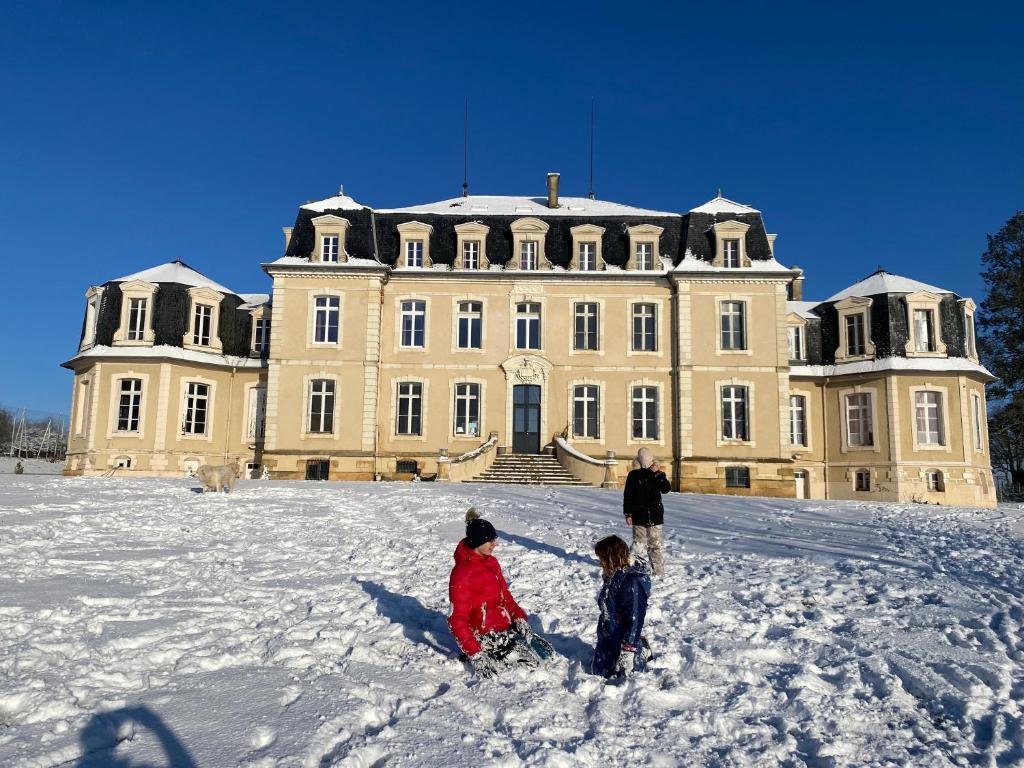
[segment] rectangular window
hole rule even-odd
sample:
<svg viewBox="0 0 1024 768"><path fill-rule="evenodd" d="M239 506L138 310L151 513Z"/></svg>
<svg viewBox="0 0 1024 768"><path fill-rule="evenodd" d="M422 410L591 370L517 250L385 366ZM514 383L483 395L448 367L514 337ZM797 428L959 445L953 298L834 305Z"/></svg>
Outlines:
<svg viewBox="0 0 1024 768"><path fill-rule="evenodd" d="M308 427L308 432L316 434L330 434L334 432L335 392L335 381L331 379L314 379L310 381Z"/></svg>
<svg viewBox="0 0 1024 768"><path fill-rule="evenodd" d="M944 491L944 485L942 472L937 470L928 470L925 474L927 490L931 492L940 492Z"/></svg>
<svg viewBox="0 0 1024 768"><path fill-rule="evenodd" d="M465 301L458 303L457 328L457 346L461 349L480 349L482 345L482 302Z"/></svg>
<svg viewBox="0 0 1024 768"><path fill-rule="evenodd" d="M741 266L740 257L740 243L738 239L727 239L723 241L723 266L727 268L738 268Z"/></svg>
<svg viewBox="0 0 1024 768"><path fill-rule="evenodd" d="M750 488L750 479L749 468L745 466L729 466L725 468L726 488Z"/></svg>
<svg viewBox="0 0 1024 768"><path fill-rule="evenodd" d="M322 250L321 257L323 262L338 262L339 256L339 250L340 236L336 234L324 235L322 238Z"/></svg>
<svg viewBox="0 0 1024 768"><path fill-rule="evenodd" d="M944 445L944 428L941 409L942 403L941 393L932 391L920 391L915 393L916 425L918 443L922 445Z"/></svg>
<svg viewBox="0 0 1024 768"><path fill-rule="evenodd" d="M846 395L846 416L849 447L869 447L874 445L872 421L872 406L870 393L858 393Z"/></svg>
<svg viewBox="0 0 1024 768"><path fill-rule="evenodd" d="M745 303L740 301L723 301L721 305L721 350L746 350L745 337Z"/></svg>
<svg viewBox="0 0 1024 768"><path fill-rule="evenodd" d="M480 241L463 241L463 268L476 270L480 268Z"/></svg>
<svg viewBox="0 0 1024 768"><path fill-rule="evenodd" d="M598 338L599 314L599 307L597 303L588 302L575 304L575 319L574 350L580 350L593 351L599 349Z"/></svg>
<svg viewBox="0 0 1024 768"><path fill-rule="evenodd" d="M262 356L266 355L269 350L270 320L267 318L255 318L254 323L253 352Z"/></svg>
<svg viewBox="0 0 1024 768"><path fill-rule="evenodd" d="M845 323L847 338L847 356L862 356L866 354L865 335L865 316L863 312L850 315L846 315Z"/></svg>
<svg viewBox="0 0 1024 768"><path fill-rule="evenodd" d="M422 384L415 382L403 382L398 384L398 391L396 435L421 435L422 391Z"/></svg>
<svg viewBox="0 0 1024 768"><path fill-rule="evenodd" d="M806 421L806 398L801 395L791 395L789 399L790 423L790 442L792 445L807 446Z"/></svg>
<svg viewBox="0 0 1024 768"><path fill-rule="evenodd" d="M193 335L192 344L199 346L209 346L211 338L212 310L212 306L198 303L194 307L193 330Z"/></svg>
<svg viewBox="0 0 1024 768"><path fill-rule="evenodd" d="M599 439L599 387L595 385L582 385L573 387L573 437Z"/></svg>
<svg viewBox="0 0 1024 768"><path fill-rule="evenodd" d="M579 242L578 264L580 271L594 271L598 269L597 260L597 251L595 242Z"/></svg>
<svg viewBox="0 0 1024 768"><path fill-rule="evenodd" d="M975 359L977 356L976 348L975 327L973 315L965 313L965 321L966 343L968 356Z"/></svg>
<svg viewBox="0 0 1024 768"><path fill-rule="evenodd" d="M480 432L479 414L480 410L480 385L475 383L456 383L455 388L455 411L454 434L470 437L479 436Z"/></svg>
<svg viewBox="0 0 1024 768"><path fill-rule="evenodd" d="M658 405L657 388L652 386L638 386L632 388L632 435L634 439L658 440Z"/></svg>
<svg viewBox="0 0 1024 768"><path fill-rule="evenodd" d="M976 450L983 450L983 445L982 417L981 398L977 393L972 393L971 397L972 403L974 446Z"/></svg>
<svg viewBox="0 0 1024 768"><path fill-rule="evenodd" d="M915 352L932 352L936 349L934 333L934 314L932 310L914 309L913 314L915 341Z"/></svg>
<svg viewBox="0 0 1024 768"><path fill-rule="evenodd" d="M315 300L314 333L314 343L337 343L339 332L340 308L340 298L336 296L317 296Z"/></svg>
<svg viewBox="0 0 1024 768"><path fill-rule="evenodd" d="M127 339L133 341L141 341L144 339L147 317L146 318L148 301L146 298L131 298L129 302L129 309Z"/></svg>
<svg viewBox="0 0 1024 768"><path fill-rule="evenodd" d="M648 303L637 303L632 306L632 350L650 352L656 351L656 305Z"/></svg>
<svg viewBox="0 0 1024 768"><path fill-rule="evenodd" d="M541 304L533 302L517 303L516 332L516 345L518 349L541 349Z"/></svg>
<svg viewBox="0 0 1024 768"><path fill-rule="evenodd" d="M637 270L654 270L654 244L650 242L637 242L635 248L635 264Z"/></svg>
<svg viewBox="0 0 1024 768"><path fill-rule="evenodd" d="M206 384L195 382L188 382L186 386L185 409L182 430L184 434L193 435L205 435L207 431L207 425L210 387Z"/></svg>
<svg viewBox="0 0 1024 768"><path fill-rule="evenodd" d="M142 381L138 379L121 379L118 411L117 432L139 432L142 389Z"/></svg>
<svg viewBox="0 0 1024 768"><path fill-rule="evenodd" d="M520 242L520 269L525 270L537 270L539 267L538 254L538 241L533 241L525 240Z"/></svg>
<svg viewBox="0 0 1024 768"><path fill-rule="evenodd" d="M789 326L787 329L787 339L789 360L794 361L801 361L805 360L803 332L803 328L799 326Z"/></svg>
<svg viewBox="0 0 1024 768"><path fill-rule="evenodd" d="M401 347L421 348L425 347L425 302L420 300L410 300L401 302Z"/></svg>
<svg viewBox="0 0 1024 768"><path fill-rule="evenodd" d="M411 267L423 267L423 240L410 240L406 242L406 266Z"/></svg>
<svg viewBox="0 0 1024 768"><path fill-rule="evenodd" d="M722 387L721 394L722 424L722 438L728 440L748 441L748 423L747 404L748 394L746 386L729 385Z"/></svg>
<svg viewBox="0 0 1024 768"><path fill-rule="evenodd" d="M77 391L78 395L75 407L75 433L80 435L85 433L86 419L86 414L88 410L89 400L89 384L85 381L80 381Z"/></svg>
<svg viewBox="0 0 1024 768"><path fill-rule="evenodd" d="M862 492L869 492L871 489L871 482L870 471L863 469L855 471L855 491Z"/></svg>
<svg viewBox="0 0 1024 768"><path fill-rule="evenodd" d="M264 438L266 402L266 387L254 387L249 390L248 414L247 425L247 437L250 441L259 440Z"/></svg>

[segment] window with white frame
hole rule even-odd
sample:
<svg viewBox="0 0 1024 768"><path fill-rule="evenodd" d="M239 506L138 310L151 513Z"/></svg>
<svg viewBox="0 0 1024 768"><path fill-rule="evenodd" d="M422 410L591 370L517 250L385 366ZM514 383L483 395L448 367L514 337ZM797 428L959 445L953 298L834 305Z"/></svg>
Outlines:
<svg viewBox="0 0 1024 768"><path fill-rule="evenodd" d="M574 323L574 350L593 351L599 348L598 332L599 328L599 305L595 302L580 302L575 304Z"/></svg>
<svg viewBox="0 0 1024 768"><path fill-rule="evenodd" d="M654 270L654 244L651 242L642 242L635 242L635 249L634 253L636 270Z"/></svg>
<svg viewBox="0 0 1024 768"><path fill-rule="evenodd" d="M944 492L944 481L943 474L940 470L932 469L925 472L926 487L929 492Z"/></svg>
<svg viewBox="0 0 1024 768"><path fill-rule="evenodd" d="M195 302L193 312L193 331L192 344L198 346L210 346L213 311L213 306Z"/></svg>
<svg viewBox="0 0 1024 768"><path fill-rule="evenodd" d="M321 261L326 262L337 263L339 259L340 234L327 234L321 237Z"/></svg>
<svg viewBox="0 0 1024 768"><path fill-rule="evenodd" d="M457 322L457 348L462 349L482 349L482 303L474 301L463 301L458 303Z"/></svg>
<svg viewBox="0 0 1024 768"><path fill-rule="evenodd" d="M935 318L933 309L913 309L914 347L916 352L936 352L935 323Z"/></svg>
<svg viewBox="0 0 1024 768"><path fill-rule="evenodd" d="M944 445L944 428L942 416L942 393L934 391L916 391L915 396L917 442L921 445Z"/></svg>
<svg viewBox="0 0 1024 768"><path fill-rule="evenodd" d="M269 352L270 329L270 322L269 318L261 317L254 318L253 345L252 349L254 354L264 356Z"/></svg>
<svg viewBox="0 0 1024 768"><path fill-rule="evenodd" d="M727 466L725 470L726 488L750 488L750 475L749 468L745 466Z"/></svg>
<svg viewBox="0 0 1024 768"><path fill-rule="evenodd" d="M598 269L597 254L597 243L592 241L583 241L578 244L578 265L580 271L594 271Z"/></svg>
<svg viewBox="0 0 1024 768"><path fill-rule="evenodd" d="M981 401L981 396L977 393L971 393L973 426L974 446L975 450L983 450L982 412Z"/></svg>
<svg viewBox="0 0 1024 768"><path fill-rule="evenodd" d="M721 350L746 350L745 331L745 303L741 301L722 301L721 306Z"/></svg>
<svg viewBox="0 0 1024 768"><path fill-rule="evenodd" d="M977 358L975 323L973 313L969 311L965 308L964 318L965 322L965 335L966 349L968 357L973 359Z"/></svg>
<svg viewBox="0 0 1024 768"><path fill-rule="evenodd" d="M792 325L787 327L787 343L789 360L794 361L802 361L806 359L803 327L798 325Z"/></svg>
<svg viewBox="0 0 1024 768"><path fill-rule="evenodd" d="M397 412L396 435L418 436L422 434L421 428L422 406L422 384L418 382L400 382L397 386Z"/></svg>
<svg viewBox="0 0 1024 768"><path fill-rule="evenodd" d="M249 395L246 438L251 441L260 440L264 437L266 404L266 387L251 387L249 391Z"/></svg>
<svg viewBox="0 0 1024 768"><path fill-rule="evenodd" d="M182 429L183 434L190 435L203 435L207 433L210 388L208 384L197 382L187 382L185 395L184 414Z"/></svg>
<svg viewBox="0 0 1024 768"><path fill-rule="evenodd" d="M477 437L480 433L480 385L476 383L459 383L455 384L454 405L455 416L453 429L455 435L469 437Z"/></svg>
<svg viewBox="0 0 1024 768"><path fill-rule="evenodd" d="M741 267L740 242L738 239L723 239L723 266L727 268L737 268Z"/></svg>
<svg viewBox="0 0 1024 768"><path fill-rule="evenodd" d="M659 432L658 425L658 394L657 387L651 386L634 386L632 390L631 402L632 410L632 435L633 439L657 440Z"/></svg>
<svg viewBox="0 0 1024 768"><path fill-rule="evenodd" d="M409 348L425 348L425 326L426 304L423 300L406 300L401 303L401 346Z"/></svg>
<svg viewBox="0 0 1024 768"><path fill-rule="evenodd" d="M599 439L599 427L600 388L596 385L578 385L573 387L573 436L577 438Z"/></svg>
<svg viewBox="0 0 1024 768"><path fill-rule="evenodd" d="M870 471L866 469L858 469L854 474L854 490L858 492L869 492L871 489L871 478Z"/></svg>
<svg viewBox="0 0 1024 768"><path fill-rule="evenodd" d="M131 341L143 341L147 325L148 298L131 298L129 302L127 339Z"/></svg>
<svg viewBox="0 0 1024 768"><path fill-rule="evenodd" d="M141 379L129 378L120 380L117 424L115 429L119 432L139 432L142 391L143 383Z"/></svg>
<svg viewBox="0 0 1024 768"><path fill-rule="evenodd" d="M471 269L475 270L480 268L480 241L476 240L467 240L463 242L462 254L463 258L462 263L462 267L466 269Z"/></svg>
<svg viewBox="0 0 1024 768"><path fill-rule="evenodd" d="M536 302L521 302L516 304L516 348L521 349L541 349L541 304Z"/></svg>
<svg viewBox="0 0 1024 768"><path fill-rule="evenodd" d="M82 347L86 347L95 343L100 308L102 297L103 289L94 287L89 289L86 294L87 298L87 302L84 333L82 343Z"/></svg>
<svg viewBox="0 0 1024 768"><path fill-rule="evenodd" d="M866 314L861 312L852 314L846 315L845 320L847 347L847 356L853 357L866 355Z"/></svg>
<svg viewBox="0 0 1024 768"><path fill-rule="evenodd" d="M790 395L789 400L790 428L790 442L792 445L807 446L806 409L806 397L802 395Z"/></svg>
<svg viewBox="0 0 1024 768"><path fill-rule="evenodd" d="M870 447L874 445L871 393L861 392L846 395L845 403L848 445L852 447Z"/></svg>
<svg viewBox="0 0 1024 768"><path fill-rule="evenodd" d="M312 379L309 384L308 415L308 434L331 434L334 430L335 398L336 394L335 383L334 379Z"/></svg>
<svg viewBox="0 0 1024 768"><path fill-rule="evenodd" d="M537 270L539 267L539 245L538 241L530 240L524 240L520 242L520 251L519 268L522 270Z"/></svg>
<svg viewBox="0 0 1024 768"><path fill-rule="evenodd" d="M657 350L656 305L652 303L634 303L632 307L632 351L652 352Z"/></svg>
<svg viewBox="0 0 1024 768"><path fill-rule="evenodd" d="M340 317L340 296L316 296L314 302L314 343L328 343L333 344L338 342Z"/></svg>
<svg viewBox="0 0 1024 768"><path fill-rule="evenodd" d="M728 385L721 388L722 438L726 440L747 441L749 437L748 424L748 390L746 386L738 385Z"/></svg>
<svg viewBox="0 0 1024 768"><path fill-rule="evenodd" d="M424 265L423 260L423 240L408 240L406 243L406 250L405 254L407 267L421 267Z"/></svg>

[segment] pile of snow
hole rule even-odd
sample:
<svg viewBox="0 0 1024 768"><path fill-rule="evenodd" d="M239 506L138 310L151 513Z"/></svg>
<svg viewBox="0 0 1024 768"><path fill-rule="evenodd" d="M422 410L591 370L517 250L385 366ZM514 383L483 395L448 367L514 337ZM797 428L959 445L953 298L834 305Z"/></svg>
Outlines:
<svg viewBox="0 0 1024 768"><path fill-rule="evenodd" d="M983 512L938 507L671 495L666 499L668 574L656 582L646 632L657 654L651 671L619 685L585 672L595 632L598 571L591 544L609 531L623 534L620 491L411 483L300 483L241 481L235 494L198 494L190 480L53 478L0 476L0 765L49 766L75 761L81 765L322 766L534 765L538 766L711 765L731 766L1010 765L1024 761L1021 703L1024 698L1024 528L1018 508ZM516 597L561 655L550 668L479 683L458 660L446 625L448 572L470 503L497 525L501 542L497 553Z"/></svg>

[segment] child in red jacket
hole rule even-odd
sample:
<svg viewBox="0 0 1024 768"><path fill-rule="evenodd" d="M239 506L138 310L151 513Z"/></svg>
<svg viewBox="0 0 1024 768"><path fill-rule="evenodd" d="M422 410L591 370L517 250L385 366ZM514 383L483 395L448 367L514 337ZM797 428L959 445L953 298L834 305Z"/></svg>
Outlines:
<svg viewBox="0 0 1024 768"><path fill-rule="evenodd" d="M449 626L462 651L469 659L475 672L482 677L493 677L500 669L518 666L535 667L554 654L552 647L529 628L526 615L511 595L499 564L492 554L497 544L497 534L492 524L482 518L472 507L466 514L466 536L459 544L454 554L455 564L450 575L449 590L452 612L449 618Z"/></svg>

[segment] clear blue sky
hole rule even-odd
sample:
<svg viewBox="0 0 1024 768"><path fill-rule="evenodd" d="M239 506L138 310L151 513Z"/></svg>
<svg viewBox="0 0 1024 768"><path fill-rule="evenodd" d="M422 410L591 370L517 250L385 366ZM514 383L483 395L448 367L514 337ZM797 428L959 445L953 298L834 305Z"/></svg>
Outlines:
<svg viewBox="0 0 1024 768"><path fill-rule="evenodd" d="M1018 35L1024 21L1021 4L863 3L658 3L302 3L178 4L12 2L0 5L0 255L4 258L1 404L67 412L72 378L58 364L72 356L80 332L86 287L178 257L238 292L267 291L270 283L257 266L282 254L281 226L293 223L298 204L334 193L339 184L363 203L386 208L457 196L462 179L462 113L467 96L471 111L471 191L483 194L543 194L546 171L561 171L564 195L587 193L587 121L592 97L597 101L596 188L597 197L680 213L709 199L720 186L726 196L762 209L768 230L779 233L777 258L806 268L808 297L822 299L880 266L981 299L978 257L986 241L1024 202L1024 60Z"/></svg>

